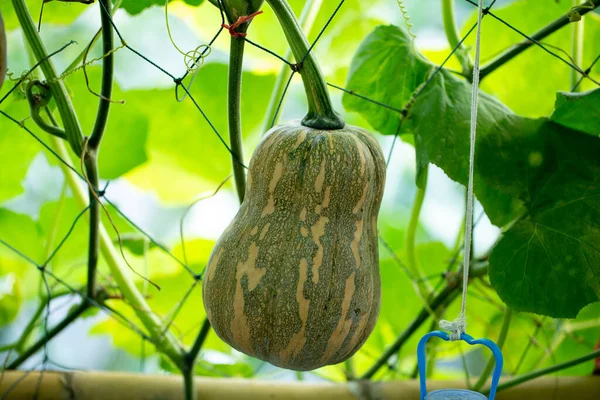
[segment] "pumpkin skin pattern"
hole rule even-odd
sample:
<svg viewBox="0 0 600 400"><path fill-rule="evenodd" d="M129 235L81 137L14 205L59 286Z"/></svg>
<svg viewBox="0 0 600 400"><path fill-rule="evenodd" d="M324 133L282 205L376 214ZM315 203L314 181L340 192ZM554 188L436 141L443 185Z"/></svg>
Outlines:
<svg viewBox="0 0 600 400"><path fill-rule="evenodd" d="M237 350L280 367L296 370L312 370L325 365L339 363L352 356L364 343L373 329L379 313L381 295L378 256L377 218L383 194L386 166L380 145L367 131L348 125L339 130L326 131L290 124L275 127L267 133L257 148L250 162L245 199L234 219L216 243L203 278L203 299L208 318L219 337Z"/></svg>

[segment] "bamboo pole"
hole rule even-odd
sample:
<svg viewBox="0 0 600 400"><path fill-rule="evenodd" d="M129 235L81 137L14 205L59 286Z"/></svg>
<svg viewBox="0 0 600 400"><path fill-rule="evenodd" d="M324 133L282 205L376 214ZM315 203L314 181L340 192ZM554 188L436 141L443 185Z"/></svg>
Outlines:
<svg viewBox="0 0 600 400"><path fill-rule="evenodd" d="M6 371L0 383L0 395L4 399L33 399L39 385L38 400L94 400L117 399L137 400L146 399L183 400L181 376L146 375L108 372L48 372ZM416 400L419 395L418 381L413 380L386 382L358 381L345 384L269 381L233 379L196 378L197 396L204 400L240 400L250 399L295 400L316 398L338 400L368 400L372 399L393 400ZM578 400L600 400L600 377L588 377L544 377L499 393L496 399L504 400L571 399L575 394ZM453 387L462 387L464 382L437 382L429 382L430 390ZM5 393L12 387L11 393Z"/></svg>

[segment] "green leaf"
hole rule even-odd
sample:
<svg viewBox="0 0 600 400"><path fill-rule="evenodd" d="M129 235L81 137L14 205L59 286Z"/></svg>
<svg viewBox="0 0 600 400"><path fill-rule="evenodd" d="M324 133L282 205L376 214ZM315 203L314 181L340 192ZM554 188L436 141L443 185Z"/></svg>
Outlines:
<svg viewBox="0 0 600 400"><path fill-rule="evenodd" d="M493 223L502 227L522 215L526 216L509 229L494 250L490 262L491 281L504 302L515 309L557 317L574 317L584 305L600 300L600 228L599 180L600 176L600 139L569 130L545 119L531 119L516 115L492 96L480 93L475 172L475 193ZM441 71L423 90L413 106L411 116L417 156L418 173L428 163L438 164L452 180L467 184L468 168L471 85L447 71ZM359 76L366 82L370 70L381 86L370 91L381 92L388 97L418 85L409 74L407 82L402 75L385 69L386 63L382 60L369 66L359 62L363 54L375 54L382 49L378 42L368 39L356 59L365 70L353 69L350 81ZM403 59L420 58L407 43L406 34L387 35L387 47L393 47L394 41ZM360 111L375 123L386 124L385 114L371 114L365 104ZM569 282L569 289L563 290L564 282Z"/></svg>
<svg viewBox="0 0 600 400"><path fill-rule="evenodd" d="M39 225L28 216L23 214L19 214L4 208L0 208L0 238L12 247L37 263L40 264L44 262L44 240L42 231ZM0 253L9 255L13 258L23 258L2 244L0 244Z"/></svg>
<svg viewBox="0 0 600 400"><path fill-rule="evenodd" d="M3 326L13 321L18 314L22 300L19 282L15 274L11 273L0 277L0 326Z"/></svg>
<svg viewBox="0 0 600 400"><path fill-rule="evenodd" d="M23 193L24 189L22 184L31 163L34 158L42 149L39 143L28 133L15 123L3 115L0 115L0 158L6 167L10 164L10 168L4 167L2 173L2 182L0 185L0 202L11 198ZM29 117L28 108L24 102L16 103L16 102L7 106L2 103L2 111L19 121ZM35 125L29 121L26 126L31 128ZM35 133L40 134L39 130L33 128Z"/></svg>
<svg viewBox="0 0 600 400"><path fill-rule="evenodd" d="M532 312L555 317L574 318L580 309L586 305L600 300L600 158L600 139L573 131L567 131L547 123L545 129L546 148L543 154L544 164L535 174L529 169L525 173L529 180L528 190L529 198L527 206L530 215L518 222L507 231L494 249L490 257L490 279L502 299L516 310Z"/></svg>
<svg viewBox="0 0 600 400"><path fill-rule="evenodd" d="M471 85L456 78L446 71L441 71L422 92L412 109L413 128L417 155L417 163L419 170L429 163L437 164L452 179L464 185L468 182L470 110ZM514 152L502 152L501 143L509 143L535 127L535 122L517 117L502 104L491 96L481 93L477 127L478 140L476 150L475 193L490 219L496 226L503 226L522 213L522 205L515 196L522 192L522 178L519 174L519 164L514 162ZM485 179L486 174L495 174L494 179ZM498 179L499 173L506 176L502 183Z"/></svg>
<svg viewBox="0 0 600 400"><path fill-rule="evenodd" d="M135 15L140 13L146 9L153 6L165 6L165 0L124 0L121 6L121 8L125 9L130 15ZM188 4L192 6L198 6L202 4L205 0L183 0ZM169 0L170 3L173 0Z"/></svg>
<svg viewBox="0 0 600 400"><path fill-rule="evenodd" d="M555 109L551 117L552 120L566 127L597 136L600 135L600 88L582 93L567 93L561 92L557 94Z"/></svg>
<svg viewBox="0 0 600 400"><path fill-rule="evenodd" d="M425 80L427 75L435 66L415 54L412 44L412 39L406 32L395 26L378 26L362 43L352 61L348 75L347 89L364 96L400 110L408 103L417 87ZM380 133L388 135L395 135L398 129L400 113L365 100L353 95L345 93L343 97L343 104L346 110L358 112Z"/></svg>
<svg viewBox="0 0 600 400"><path fill-rule="evenodd" d="M72 23L90 6L88 5L76 2L65 2L54 1L44 4L42 16L42 35L44 31L44 25L49 24L58 24L67 25ZM2 12L6 29L11 30L19 27L19 22L13 7L9 6L3 8ZM29 11L33 18L36 22L42 10L42 2L38 0L26 0Z"/></svg>

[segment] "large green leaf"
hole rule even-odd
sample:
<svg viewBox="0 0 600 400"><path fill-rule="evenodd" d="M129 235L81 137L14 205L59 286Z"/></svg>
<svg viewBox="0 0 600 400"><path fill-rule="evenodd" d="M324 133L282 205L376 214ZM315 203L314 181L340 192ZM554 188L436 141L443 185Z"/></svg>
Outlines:
<svg viewBox="0 0 600 400"><path fill-rule="evenodd" d="M413 92L425 79L428 72L435 68L432 64L417 56L413 51L412 38L396 26L380 26L375 29L362 43L354 57L348 73L349 77L346 88L369 98L397 109L402 109L410 100ZM343 95L343 103L346 110L360 112L375 129L384 134L393 135L398 131L400 113L347 93Z"/></svg>
<svg viewBox="0 0 600 400"><path fill-rule="evenodd" d="M594 135L600 135L600 89L596 89L591 91L583 93L564 93L562 92L557 94L555 109L551 117L552 120L566 127Z"/></svg>
<svg viewBox="0 0 600 400"><path fill-rule="evenodd" d="M549 122L545 131L547 146L543 157L547 160L541 171L536 174L526 173L530 180L528 188L530 198L528 202L529 215L508 230L494 249L490 258L490 279L501 297L515 309L557 317L574 318L581 308L590 303L600 301L600 161L600 139L576 132L554 129Z"/></svg>
<svg viewBox="0 0 600 400"><path fill-rule="evenodd" d="M503 300L512 308L558 317L574 317L584 305L600 300L600 227L599 199L600 153L600 139L564 128L545 119L531 119L516 115L492 96L481 93L479 105L475 174L475 193L493 223L500 226L506 225L521 215L526 215L507 231L489 259L492 282ZM430 162L438 165L453 180L466 184L468 177L468 165L471 85L446 71L441 71L424 89L413 105L411 115L419 171ZM419 85L410 74L401 74L385 68L386 62L370 63L359 62L364 54L385 53L395 47L406 65L409 58L416 60L421 57L408 45L408 37L395 27L378 28L372 36L383 29L396 33L386 35L386 40L367 39L356 58L358 67L353 69L349 81L372 74L378 78L374 83L380 87L371 90L388 98ZM360 110L366 118L385 126L386 115L364 105ZM569 289L563 290L564 282L569 282Z"/></svg>

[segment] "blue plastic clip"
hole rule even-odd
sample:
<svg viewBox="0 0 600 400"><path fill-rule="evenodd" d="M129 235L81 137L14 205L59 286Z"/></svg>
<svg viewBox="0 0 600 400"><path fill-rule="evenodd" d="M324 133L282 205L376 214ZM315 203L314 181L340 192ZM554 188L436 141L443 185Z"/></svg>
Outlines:
<svg viewBox="0 0 600 400"><path fill-rule="evenodd" d="M420 380L420 400L488 400L483 394L469 390L461 389L443 389L427 393L426 380L426 358L425 347L428 339L435 336L447 341L451 340L449 334L442 331L434 331L425 335L420 341L418 345L417 351ZM492 382L489 396L489 400L495 400L496 392L503 366L503 357L500 349L495 343L487 339L474 339L469 335L463 332L460 339L471 345L481 344L489 348L492 352L495 358L495 367L492 378Z"/></svg>

